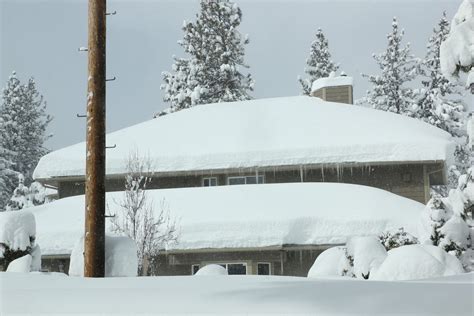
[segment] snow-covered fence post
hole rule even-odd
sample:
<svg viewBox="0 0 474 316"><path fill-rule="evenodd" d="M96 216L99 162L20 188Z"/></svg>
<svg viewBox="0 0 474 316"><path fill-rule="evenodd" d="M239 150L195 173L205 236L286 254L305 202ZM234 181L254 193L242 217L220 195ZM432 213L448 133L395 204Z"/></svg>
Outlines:
<svg viewBox="0 0 474 316"><path fill-rule="evenodd" d="M88 51L89 56L88 65L89 72L88 83L87 113L86 162L86 207L84 253L84 276L89 277L104 277L105 271L105 167L105 127L106 69L106 0L89 0L89 28Z"/></svg>

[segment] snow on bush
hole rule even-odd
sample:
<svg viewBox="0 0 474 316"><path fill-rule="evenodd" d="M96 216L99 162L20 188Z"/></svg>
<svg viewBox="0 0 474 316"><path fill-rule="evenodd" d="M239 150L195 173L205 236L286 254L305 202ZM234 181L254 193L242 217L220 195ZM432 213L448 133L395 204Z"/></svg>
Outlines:
<svg viewBox="0 0 474 316"><path fill-rule="evenodd" d="M7 272L12 272L29 273L31 270L32 260L32 256L28 254L26 255L21 257L14 260L8 265Z"/></svg>
<svg viewBox="0 0 474 316"><path fill-rule="evenodd" d="M207 265L198 270L195 275L198 276L205 276L224 275L228 275L228 273L226 269L220 265L214 264L211 264Z"/></svg>
<svg viewBox="0 0 474 316"><path fill-rule="evenodd" d="M460 274L464 272L461 262L454 256L447 253L442 249L438 247L430 245L407 245L390 250L387 254L387 257L378 268L373 270L370 275L370 280L408 280L430 278Z"/></svg>
<svg viewBox="0 0 474 316"><path fill-rule="evenodd" d="M312 278L322 277L329 276L342 276L344 270L348 270L350 265L348 260L346 256L346 247L332 247L322 252L316 259L309 271L307 277Z"/></svg>
<svg viewBox="0 0 474 316"><path fill-rule="evenodd" d="M457 76L460 70L466 72L468 72L474 64L474 0L464 0L458 10L452 21L450 34L446 40L442 43L440 51L441 64L441 68L445 76L448 77Z"/></svg>
<svg viewBox="0 0 474 316"><path fill-rule="evenodd" d="M16 212L0 212L0 257L4 256L6 251L29 251L34 245L36 230L35 216L31 213L26 211L18 211Z"/></svg>
<svg viewBox="0 0 474 316"><path fill-rule="evenodd" d="M384 260L387 255L387 252L384 247L380 242L376 236L369 236L367 237L352 237L347 243L347 253L352 259L353 269L352 271L356 278L368 279L371 272L374 268L376 269Z"/></svg>
<svg viewBox="0 0 474 316"><path fill-rule="evenodd" d="M137 247L134 241L128 237L106 236L105 243L105 277L126 277L137 276L138 266L137 251ZM84 276L84 239L82 236L76 244L71 254L70 260L69 275L72 276Z"/></svg>
<svg viewBox="0 0 474 316"><path fill-rule="evenodd" d="M418 244L418 239L414 236L404 230L404 228L400 228L395 231L393 230L384 232L379 237L380 241L387 251L404 245Z"/></svg>

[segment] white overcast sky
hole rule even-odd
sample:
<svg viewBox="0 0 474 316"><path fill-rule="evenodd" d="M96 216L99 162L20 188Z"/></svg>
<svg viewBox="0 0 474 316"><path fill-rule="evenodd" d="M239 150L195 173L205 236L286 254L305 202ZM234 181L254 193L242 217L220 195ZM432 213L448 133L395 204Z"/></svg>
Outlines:
<svg viewBox="0 0 474 316"><path fill-rule="evenodd" d="M413 53L421 57L425 52L426 41L445 10L450 20L461 0L241 0L237 2L244 13L240 31L250 35L250 43L246 48L246 59L256 83L253 96L257 98L296 95L300 93L297 76L302 75L311 42L317 28L321 27L327 36L334 59L347 74L355 77L355 98L362 96L368 87L365 79L360 76L360 72L375 73L379 69L370 55L384 50L387 44L386 35L391 29L392 16L397 16L401 27L405 29L405 41L411 43ZM87 0L0 0L0 84L4 85L10 73L15 69L22 81L33 75L48 104L48 112L55 117L49 129L55 135L47 144L52 150L85 140L85 120L76 118L76 113L85 113L87 73L87 54L78 52L78 47L87 45ZM169 70L172 62L172 55L183 56L182 48L175 42L182 37L181 27L184 20L192 20L200 7L198 0L119 0L108 0L109 11L118 11L117 15L108 19L107 46L107 72L109 77L116 76L117 81L108 83L107 92L108 130L112 131L150 119L154 113L164 108L160 87L162 71Z"/></svg>

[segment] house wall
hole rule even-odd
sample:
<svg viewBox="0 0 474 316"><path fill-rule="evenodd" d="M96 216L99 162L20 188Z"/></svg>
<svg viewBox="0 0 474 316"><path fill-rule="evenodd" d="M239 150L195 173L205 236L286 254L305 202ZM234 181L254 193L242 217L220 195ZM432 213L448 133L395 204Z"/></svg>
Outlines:
<svg viewBox="0 0 474 316"><path fill-rule="evenodd" d="M353 88L350 84L345 86L341 86L327 87L319 89L313 92L312 96L318 97L326 101L342 103L353 104Z"/></svg>
<svg viewBox="0 0 474 316"><path fill-rule="evenodd" d="M278 168L271 170L260 171L256 169L237 172L232 172L208 174L207 173L179 176L155 177L148 185L148 189L190 187L202 186L203 177L217 177L219 185L227 185L228 177L243 175L264 175L266 183L318 182L335 182L365 185L383 189L426 204L429 194L427 190L430 184L428 172L441 169L442 164L430 164L426 165L416 164L406 165L394 165L335 168L337 167L315 168L295 167L285 170ZM84 194L84 181L70 180L64 180L59 183L59 198ZM106 185L106 191L119 191L124 189L124 178L107 178ZM439 181L443 181L439 171L432 176Z"/></svg>

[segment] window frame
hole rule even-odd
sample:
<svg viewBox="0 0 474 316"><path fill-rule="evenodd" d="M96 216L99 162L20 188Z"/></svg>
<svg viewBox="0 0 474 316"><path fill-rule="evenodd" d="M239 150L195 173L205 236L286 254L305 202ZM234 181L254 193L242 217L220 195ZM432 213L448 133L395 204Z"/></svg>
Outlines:
<svg viewBox="0 0 474 316"><path fill-rule="evenodd" d="M258 271L258 265L263 264L268 265L269 269L269 273L268 275L272 275L272 266L271 262L257 262L256 271L256 275L265 275L267 274L259 274Z"/></svg>
<svg viewBox="0 0 474 316"><path fill-rule="evenodd" d="M235 264L240 264L244 266L245 268L245 272L247 272L243 275L249 275L249 263L244 261L234 261L236 262L229 261L225 262L219 261L216 262L204 262L203 261L202 266L210 265L208 264L213 264L223 266L226 270L228 273L228 265Z"/></svg>
<svg viewBox="0 0 474 316"><path fill-rule="evenodd" d="M265 175L262 174L261 176L260 173L257 177L257 175L253 175L235 176L231 176L227 177L227 185L248 185L247 178L254 177L252 178L256 178L256 183L252 183L255 184L265 184ZM245 183L241 184L230 184L230 181L233 179L240 179L243 178ZM260 183L259 181L260 177L262 181Z"/></svg>

